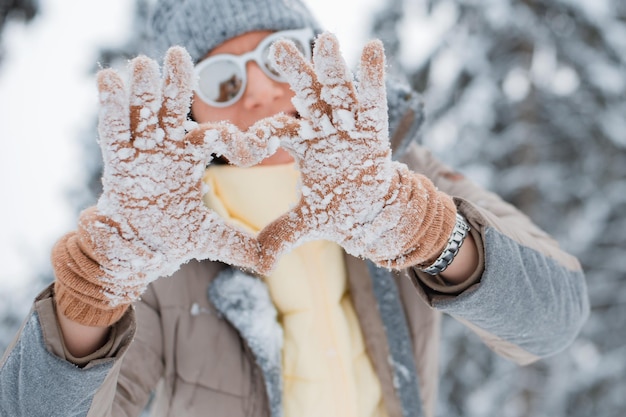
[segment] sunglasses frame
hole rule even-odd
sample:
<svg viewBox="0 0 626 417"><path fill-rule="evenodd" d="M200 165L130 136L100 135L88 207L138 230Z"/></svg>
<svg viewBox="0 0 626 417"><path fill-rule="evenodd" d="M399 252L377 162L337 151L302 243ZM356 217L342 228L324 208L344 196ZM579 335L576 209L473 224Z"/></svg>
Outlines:
<svg viewBox="0 0 626 417"><path fill-rule="evenodd" d="M302 29L278 31L271 34L264 38L255 49L240 55L228 54L218 54L207 58L199 62L194 68L194 74L198 82L195 91L199 98L206 103L214 107L227 107L239 101L246 89L248 80L246 66L249 61L254 61L268 77L277 82L286 82L283 78L273 73L267 68L265 59L262 54L272 43L280 39L286 39L300 42L304 48L303 54L307 60L311 60L312 52L312 43L314 39L314 31L310 28ZM233 63L241 73L242 82L238 92L234 97L224 102L218 102L208 97L201 91L199 82L203 70L209 66L221 61L229 61Z"/></svg>

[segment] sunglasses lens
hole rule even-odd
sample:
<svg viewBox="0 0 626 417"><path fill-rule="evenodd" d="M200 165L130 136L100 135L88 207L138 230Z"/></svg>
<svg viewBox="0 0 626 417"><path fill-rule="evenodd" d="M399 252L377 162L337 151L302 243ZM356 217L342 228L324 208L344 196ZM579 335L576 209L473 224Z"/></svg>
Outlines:
<svg viewBox="0 0 626 417"><path fill-rule="evenodd" d="M257 63L267 76L279 82L286 82L277 69L270 62L270 48L273 41L283 38L291 40L308 61L311 57L311 41L313 33L309 30L287 31L279 32L266 38L255 50L241 55L219 54L209 58L197 65L195 70L199 80L197 90L201 99L217 107L224 107L234 104L241 96L246 83L246 63L253 60Z"/></svg>
<svg viewBox="0 0 626 417"><path fill-rule="evenodd" d="M270 50L271 44L268 44L264 49L262 52L262 58L263 62L262 63L267 71L276 78L281 78L280 74L276 68L272 66L270 59Z"/></svg>
<svg viewBox="0 0 626 417"><path fill-rule="evenodd" d="M227 59L223 59L213 62L209 65L204 66L199 73L199 83L198 88L206 98L216 103L226 103L237 97L243 85L243 75L237 64L231 60Z"/></svg>

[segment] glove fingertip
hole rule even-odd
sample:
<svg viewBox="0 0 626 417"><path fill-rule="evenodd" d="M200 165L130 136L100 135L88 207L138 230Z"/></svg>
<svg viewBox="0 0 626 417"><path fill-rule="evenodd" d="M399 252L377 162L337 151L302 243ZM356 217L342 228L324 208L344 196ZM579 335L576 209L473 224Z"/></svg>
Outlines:
<svg viewBox="0 0 626 417"><path fill-rule="evenodd" d="M171 46L166 53L164 61L165 65L169 65L175 67L186 70L186 72L193 72L193 62L191 56L185 48L181 46Z"/></svg>
<svg viewBox="0 0 626 417"><path fill-rule="evenodd" d="M145 56L139 56L130 61L131 87L131 105L146 105L154 102L159 103L159 98L160 70L158 64L153 60Z"/></svg>
<svg viewBox="0 0 626 417"><path fill-rule="evenodd" d="M99 70L96 78L100 105L98 115L98 123L99 143L102 148L105 159L106 159L108 147L116 143L125 142L129 140L129 133L130 123L128 111L128 99L124 82L118 72L111 68Z"/></svg>
<svg viewBox="0 0 626 417"><path fill-rule="evenodd" d="M338 39L334 33L326 31L320 34L317 38L315 42L314 54L337 54L340 48Z"/></svg>
<svg viewBox="0 0 626 417"><path fill-rule="evenodd" d="M270 48L270 58L272 63L281 73L286 75L293 71L300 66L304 64L304 59L301 53L292 41L284 39L280 39L272 44Z"/></svg>
<svg viewBox="0 0 626 417"><path fill-rule="evenodd" d="M124 94L119 94L125 90L124 83L118 72L111 68L106 68L98 71L96 79L99 93L100 104L107 104L113 101L119 100Z"/></svg>
<svg viewBox="0 0 626 417"><path fill-rule="evenodd" d="M171 117L176 120L175 124L179 124L183 122L187 115L196 81L194 74L194 66L191 57L185 48L178 46L169 48L166 54L163 67L164 81L164 89L163 94L167 111L167 117Z"/></svg>

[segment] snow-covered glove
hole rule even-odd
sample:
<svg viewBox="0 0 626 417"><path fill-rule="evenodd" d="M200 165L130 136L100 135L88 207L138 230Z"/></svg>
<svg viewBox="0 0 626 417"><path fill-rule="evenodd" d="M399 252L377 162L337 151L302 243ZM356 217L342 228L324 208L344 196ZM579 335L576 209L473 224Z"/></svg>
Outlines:
<svg viewBox="0 0 626 417"><path fill-rule="evenodd" d="M81 213L77 231L65 235L53 248L52 261L55 272L55 295L58 308L67 318L86 325L105 326L117 321L124 313L130 303L141 296L149 282L161 276L168 276L190 259L212 259L254 270L258 262L259 248L255 237L225 223L218 215L204 206L202 201L203 189L202 176L212 154L222 154L238 165L253 165L275 151L278 144L269 121L243 135L229 124L200 125L187 121L193 89L193 63L184 48L172 47L165 57L162 77L157 63L145 57L136 58L130 62L130 83L127 89L119 74L110 68L100 71L97 78L100 101L98 132L104 161L103 192L95 206Z"/></svg>
<svg viewBox="0 0 626 417"><path fill-rule="evenodd" d="M438 191L430 179L409 170L406 165L392 160L388 132L384 50L381 41L372 41L365 46L361 56L359 82L357 87L340 53L338 42L332 34L324 33L316 40L312 63L306 61L292 42L276 41L271 53L278 69L288 81L296 95L293 102L302 119L291 121L292 134L281 143L296 159L301 175L301 194L299 202L288 212L262 230L258 237L262 249L261 270L268 270L280 255L303 241L315 239L325 239L337 242L353 255L368 258L383 266L396 269L432 263L445 247L456 222L456 208L450 196Z"/></svg>

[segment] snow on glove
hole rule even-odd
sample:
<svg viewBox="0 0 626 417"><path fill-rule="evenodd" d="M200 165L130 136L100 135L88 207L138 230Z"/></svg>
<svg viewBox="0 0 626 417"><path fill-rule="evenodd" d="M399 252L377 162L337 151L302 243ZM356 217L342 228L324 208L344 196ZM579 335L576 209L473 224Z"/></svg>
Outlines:
<svg viewBox="0 0 626 417"><path fill-rule="evenodd" d="M428 178L410 171L406 165L392 161L388 138L387 105L384 75L385 71L384 51L381 41L372 41L363 49L360 65L360 81L357 88L339 50L338 42L332 34L326 33L317 38L311 65L290 41L279 41L274 44L272 54L278 68L288 81L296 95L293 102L302 119L292 121L292 135L281 144L296 158L301 175L301 197L295 207L261 231L258 238L262 248L261 270L270 269L277 257L301 242L314 239L328 239L341 244L349 254L370 259L382 266L399 269L407 266L427 264L435 260L442 252L454 227L456 209L451 197L438 191Z"/></svg>
<svg viewBox="0 0 626 417"><path fill-rule="evenodd" d="M244 135L229 124L200 125L186 121L193 90L193 63L184 48L174 47L167 52L161 77L158 65L146 57L135 58L130 65L131 79L128 92L118 74L110 69L100 71L97 78L100 97L99 134L104 163L103 192L96 206L81 212L78 230L63 237L54 247L52 257L56 278L55 294L59 310L70 319L86 325L105 326L118 320L131 302L140 297L149 282L161 276L171 275L182 263L194 258L218 260L246 268L254 268L258 262L259 246L253 236L226 224L218 215L205 207L202 201L203 192L201 178L212 154L222 154L238 165L253 165L275 151L279 141L273 134L275 125L280 130L280 118L253 127Z"/></svg>

